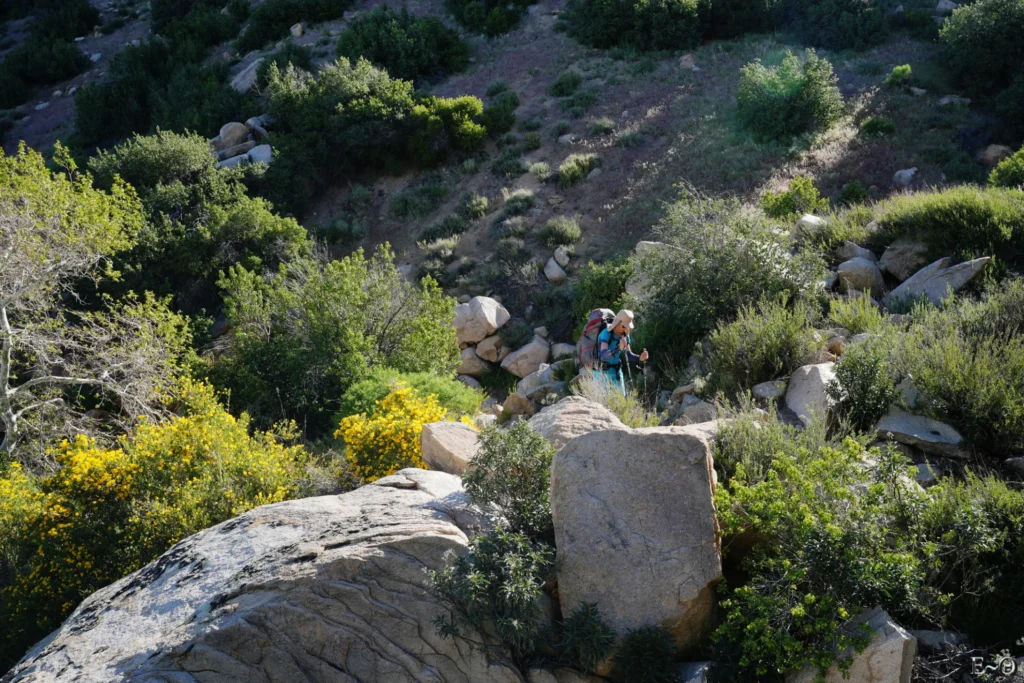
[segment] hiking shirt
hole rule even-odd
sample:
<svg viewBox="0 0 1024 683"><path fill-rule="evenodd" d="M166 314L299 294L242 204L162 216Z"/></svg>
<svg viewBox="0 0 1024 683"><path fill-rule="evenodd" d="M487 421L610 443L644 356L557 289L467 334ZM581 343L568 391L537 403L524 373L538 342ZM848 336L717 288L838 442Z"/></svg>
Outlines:
<svg viewBox="0 0 1024 683"><path fill-rule="evenodd" d="M620 337L610 328L606 328L600 333L598 338L599 358L602 364L615 366L619 366L621 362L622 351L619 347ZM627 361L635 363L639 362L639 355L626 350ZM607 344L607 348L602 349L601 344ZM627 343L629 339L627 335Z"/></svg>

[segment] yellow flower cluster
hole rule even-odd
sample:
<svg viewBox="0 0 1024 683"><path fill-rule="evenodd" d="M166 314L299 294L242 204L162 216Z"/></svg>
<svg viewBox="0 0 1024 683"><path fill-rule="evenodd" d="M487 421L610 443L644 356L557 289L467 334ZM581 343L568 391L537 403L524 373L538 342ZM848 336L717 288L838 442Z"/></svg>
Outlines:
<svg viewBox="0 0 1024 683"><path fill-rule="evenodd" d="M335 436L344 440L346 445L346 458L356 476L366 481L373 481L407 467L425 468L422 458L420 439L423 425L443 420L446 412L433 395L423 397L407 386L399 384L388 396L378 402L372 415L360 414L347 417L342 420Z"/></svg>
<svg viewBox="0 0 1024 683"><path fill-rule="evenodd" d="M250 435L247 420L235 418L221 408L209 384L188 381L178 390L186 415L161 424L143 424L116 449L104 449L82 435L61 445L55 454L60 467L53 475L33 479L16 464L0 475L0 573L14 571L14 581L0 590L0 662L15 657L53 628L87 595L152 560L178 540L257 506L282 501L296 494L307 458L303 448L285 446L274 433Z"/></svg>

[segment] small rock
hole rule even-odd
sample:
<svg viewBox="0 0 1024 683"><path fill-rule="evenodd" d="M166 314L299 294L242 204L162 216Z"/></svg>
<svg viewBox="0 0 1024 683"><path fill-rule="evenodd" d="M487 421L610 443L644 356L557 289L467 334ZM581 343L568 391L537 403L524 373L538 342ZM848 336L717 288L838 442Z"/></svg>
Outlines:
<svg viewBox="0 0 1024 683"><path fill-rule="evenodd" d="M1015 457L1007 459L1003 463L1003 465L1020 476L1024 476L1024 457Z"/></svg>
<svg viewBox="0 0 1024 683"><path fill-rule="evenodd" d="M550 344L543 338L535 336L531 342L523 347L508 354L501 363L502 367L518 377L522 378L536 371L542 363L546 363L550 355Z"/></svg>
<svg viewBox="0 0 1024 683"><path fill-rule="evenodd" d="M714 405L702 400L685 407L678 419L673 423L678 426L683 426L710 422L717 419L718 414L717 409Z"/></svg>
<svg viewBox="0 0 1024 683"><path fill-rule="evenodd" d="M273 162L273 152L271 146L266 144L253 147L249 153L249 156L252 163L260 163L269 164Z"/></svg>
<svg viewBox="0 0 1024 683"><path fill-rule="evenodd" d="M798 239L815 234L825 227L826 223L825 219L809 214L805 214L797 221L791 234L793 237Z"/></svg>
<svg viewBox="0 0 1024 683"><path fill-rule="evenodd" d="M576 347L574 344L562 343L557 343L552 346L552 358L557 361L557 360L567 358L575 358L576 352Z"/></svg>
<svg viewBox="0 0 1024 683"><path fill-rule="evenodd" d="M543 326L533 329L534 334L542 338L548 338L548 329Z"/></svg>
<svg viewBox="0 0 1024 683"><path fill-rule="evenodd" d="M928 91L925 89L917 87L910 87L909 90L915 97L922 97L926 95Z"/></svg>
<svg viewBox="0 0 1024 683"><path fill-rule="evenodd" d="M827 384L835 378L834 363L828 362L819 364L808 365L798 368L791 376L787 389L785 399L787 407L795 413L806 426L813 418L823 419L832 404L832 400L825 391Z"/></svg>
<svg viewBox="0 0 1024 683"><path fill-rule="evenodd" d="M102 54L100 53L94 53L90 55L90 60L92 63L96 63L102 58Z"/></svg>
<svg viewBox="0 0 1024 683"><path fill-rule="evenodd" d="M553 284L560 284L565 281L567 276L564 270L556 261L553 257L549 259L544 267L544 273L546 278Z"/></svg>
<svg viewBox="0 0 1024 683"><path fill-rule="evenodd" d="M264 58L260 57L246 67L232 78L230 85L236 91L242 93L246 93L255 85L257 78L257 71Z"/></svg>
<svg viewBox="0 0 1024 683"><path fill-rule="evenodd" d="M63 91L60 90L54 90L51 97L58 98L64 95Z"/></svg>
<svg viewBox="0 0 1024 683"><path fill-rule="evenodd" d="M968 106L971 104L972 100L969 98L951 95L946 95L938 100L938 104L943 107L959 105Z"/></svg>
<svg viewBox="0 0 1024 683"><path fill-rule="evenodd" d="M490 362L499 362L500 358L500 353L504 346L504 341L500 335L492 335L479 342L476 347L476 352L479 357Z"/></svg>
<svg viewBox="0 0 1024 683"><path fill-rule="evenodd" d="M893 176L893 183L902 186L909 186L913 181L914 176L918 170L915 166L914 167L897 171Z"/></svg>
<svg viewBox="0 0 1024 683"><path fill-rule="evenodd" d="M497 298L485 297L473 297L467 304L457 304L456 309L456 316L453 324L456 330L457 341L475 344L494 334L507 323L511 316Z"/></svg>
<svg viewBox="0 0 1024 683"><path fill-rule="evenodd" d="M457 380L467 386L474 389L481 390L482 386L480 382L476 379L468 375L458 375Z"/></svg>
<svg viewBox="0 0 1024 683"><path fill-rule="evenodd" d="M968 453L961 448L962 437L953 427L938 421L923 416L911 414L894 407L876 424L876 432L879 439L887 439L891 437L895 441L918 448L925 452L947 457L962 458L968 457Z"/></svg>
<svg viewBox="0 0 1024 683"><path fill-rule="evenodd" d="M35 111L41 111L46 109L50 106L50 102L41 102L34 107Z"/></svg>
<svg viewBox="0 0 1024 683"><path fill-rule="evenodd" d="M694 394L696 390L696 385L693 383L689 383L675 388L671 395L671 400L675 403L682 403L685 397Z"/></svg>
<svg viewBox="0 0 1024 683"><path fill-rule="evenodd" d="M564 268L568 265L570 258L569 250L564 246L560 246L555 249L553 257L558 266Z"/></svg>
<svg viewBox="0 0 1024 683"><path fill-rule="evenodd" d="M935 651L941 651L953 648L963 643L963 637L953 631L925 630L910 630L909 633L917 639L920 646Z"/></svg>
<svg viewBox="0 0 1024 683"><path fill-rule="evenodd" d="M852 290L863 291L868 291L877 296L884 293L884 280L880 270L875 263L865 258L857 257L844 262L837 267L837 273L840 289L847 292Z"/></svg>
<svg viewBox="0 0 1024 683"><path fill-rule="evenodd" d="M930 463L925 462L914 466L915 470L914 480L925 489L938 483L939 477L939 473L934 469Z"/></svg>
<svg viewBox="0 0 1024 683"><path fill-rule="evenodd" d="M687 54L680 57L679 64L680 68L696 72L700 70L696 65L694 56L691 54Z"/></svg>
<svg viewBox="0 0 1024 683"><path fill-rule="evenodd" d="M243 154L217 162L217 169L230 169L235 168L244 163L248 163L249 159L248 154Z"/></svg>
<svg viewBox="0 0 1024 683"><path fill-rule="evenodd" d="M858 333L860 334L854 335L850 338L850 344L857 344L862 343L871 339L880 338L880 335L872 333Z"/></svg>
<svg viewBox="0 0 1024 683"><path fill-rule="evenodd" d="M140 39L134 39L129 43L134 47L138 47L142 44L141 43Z"/></svg>
<svg viewBox="0 0 1024 683"><path fill-rule="evenodd" d="M304 25L300 22L295 24L290 27L290 33L294 38L298 38L302 36L304 32Z"/></svg>
<svg viewBox="0 0 1024 683"><path fill-rule="evenodd" d="M763 400L776 400L784 396L786 393L788 382L785 378L778 380L774 380L757 384L752 387L751 392L754 397Z"/></svg>
<svg viewBox="0 0 1024 683"><path fill-rule="evenodd" d="M550 206L556 206L564 202L564 199L560 196L554 195L549 197L547 201Z"/></svg>
<svg viewBox="0 0 1024 683"><path fill-rule="evenodd" d="M678 664L676 666L677 677L680 683L707 683L708 679L708 673L711 667L711 662L687 662Z"/></svg>
<svg viewBox="0 0 1024 683"><path fill-rule="evenodd" d="M70 96L74 95L77 91L77 86L71 86L73 87L69 88L67 92L68 96Z"/></svg>
<svg viewBox="0 0 1024 683"><path fill-rule="evenodd" d="M570 133L560 136L557 140L558 144L563 145L571 145L577 143L579 138L575 135Z"/></svg>
<svg viewBox="0 0 1024 683"><path fill-rule="evenodd" d="M943 15L951 14L959 6L950 0L939 0L934 11L938 14Z"/></svg>
<svg viewBox="0 0 1024 683"><path fill-rule="evenodd" d="M459 375L466 375L477 378L481 377L491 369L487 362L478 356L475 348L469 347L461 351L460 364L456 371Z"/></svg>
<svg viewBox="0 0 1024 683"><path fill-rule="evenodd" d="M470 296L466 294L462 294L464 295L460 295L457 299L457 303L462 304L467 304L470 300Z"/></svg>
<svg viewBox="0 0 1024 683"><path fill-rule="evenodd" d="M247 141L225 149L217 153L216 156L217 160L220 161L241 155L247 153L255 147L255 143Z"/></svg>
<svg viewBox="0 0 1024 683"><path fill-rule="evenodd" d="M508 396L503 406L504 412L510 415L532 415L537 412L538 407L535 403L523 396L513 393Z"/></svg>
<svg viewBox="0 0 1024 683"><path fill-rule="evenodd" d="M991 144L977 154L977 160L988 168L993 168L1005 159L1013 155L1013 150L1005 145Z"/></svg>
<svg viewBox="0 0 1024 683"><path fill-rule="evenodd" d="M461 475L480 450L478 432L471 427L460 422L438 422L423 426L421 433L421 448L423 460L431 469L455 475Z"/></svg>
<svg viewBox="0 0 1024 683"><path fill-rule="evenodd" d="M862 247L850 241L846 241L838 248L836 253L839 259L846 261L856 258L861 258L874 263L878 263L878 257L870 250Z"/></svg>

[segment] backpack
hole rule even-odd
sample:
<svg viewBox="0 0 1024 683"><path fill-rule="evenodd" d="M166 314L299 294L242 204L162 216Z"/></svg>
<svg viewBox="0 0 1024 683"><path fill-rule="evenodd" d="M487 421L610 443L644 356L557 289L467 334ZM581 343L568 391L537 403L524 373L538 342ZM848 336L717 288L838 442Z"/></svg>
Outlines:
<svg viewBox="0 0 1024 683"><path fill-rule="evenodd" d="M576 344L577 356L577 361L580 367L596 370L600 368L600 363L598 349L598 338L600 334L614 319L614 312L608 309L598 308L590 312L582 334Z"/></svg>

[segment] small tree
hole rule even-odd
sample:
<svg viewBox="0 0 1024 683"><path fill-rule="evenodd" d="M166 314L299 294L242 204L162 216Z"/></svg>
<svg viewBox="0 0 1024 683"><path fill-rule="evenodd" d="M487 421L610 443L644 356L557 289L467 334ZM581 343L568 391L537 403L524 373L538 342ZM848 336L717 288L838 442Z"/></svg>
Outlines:
<svg viewBox="0 0 1024 683"><path fill-rule="evenodd" d="M132 188L117 179L108 194L94 189L89 175L79 174L68 152L58 144L55 159L65 173L50 173L41 155L22 147L16 156L0 156L0 398L0 417L4 430L0 460L10 458L16 448L27 446L27 434L35 432L44 434L32 444L41 455L54 432L77 433L89 423L75 425L84 407L101 407L115 420L126 423L141 415L155 415L157 399L178 373L178 361L190 341L186 323L157 300L130 298L100 310L80 311L76 287L111 276L108 257L131 246L142 222L139 203Z"/></svg>

